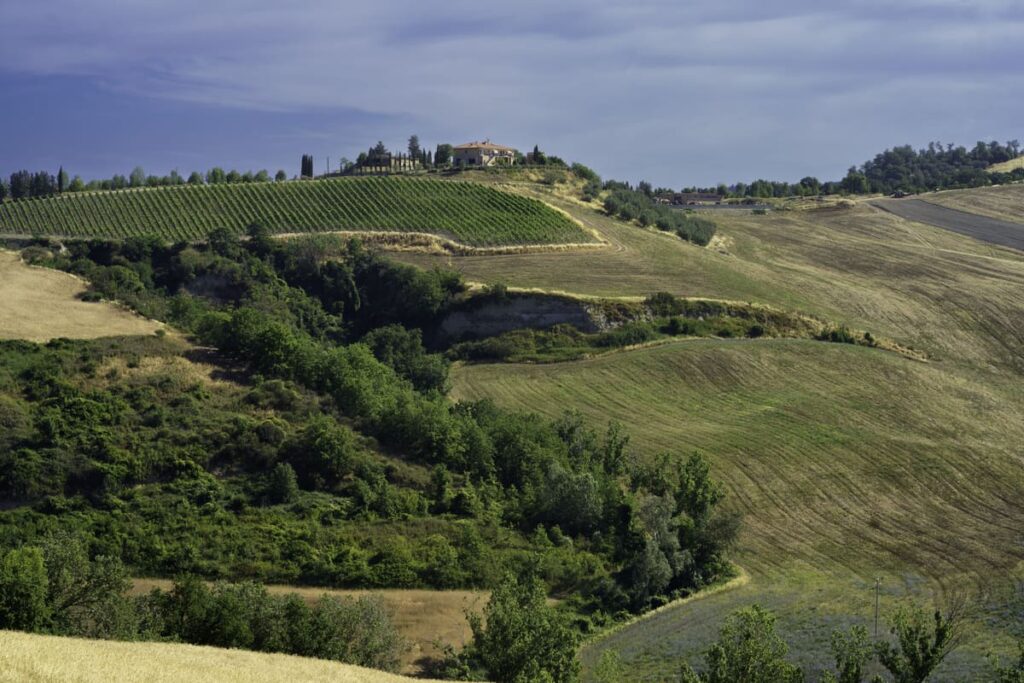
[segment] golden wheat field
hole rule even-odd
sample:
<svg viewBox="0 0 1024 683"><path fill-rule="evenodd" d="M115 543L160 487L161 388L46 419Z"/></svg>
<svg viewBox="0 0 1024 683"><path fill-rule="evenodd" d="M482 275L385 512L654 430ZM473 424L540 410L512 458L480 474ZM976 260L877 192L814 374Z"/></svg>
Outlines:
<svg viewBox="0 0 1024 683"><path fill-rule="evenodd" d="M0 251L0 339L24 339L34 341L45 341L60 337L85 339L110 336L151 334L162 326L110 303L86 303L77 297L86 290L86 283L71 275L53 270L27 266L16 253Z"/></svg>
<svg viewBox="0 0 1024 683"><path fill-rule="evenodd" d="M7 683L203 683L397 683L404 681L420 680L336 662L278 654L271 654L169 643L134 643L90 640L0 631L0 681Z"/></svg>

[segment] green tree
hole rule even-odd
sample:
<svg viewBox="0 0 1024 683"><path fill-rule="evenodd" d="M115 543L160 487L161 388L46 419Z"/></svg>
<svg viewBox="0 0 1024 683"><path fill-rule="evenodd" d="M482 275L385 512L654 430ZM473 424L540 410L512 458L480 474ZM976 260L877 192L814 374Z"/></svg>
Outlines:
<svg viewBox="0 0 1024 683"><path fill-rule="evenodd" d="M579 662L576 655L577 636L565 617L546 604L546 594L541 580L529 572L518 576L508 575L494 591L482 615L470 614L470 624L473 634L472 653L484 667L489 678L499 683L532 683L538 681L561 683L576 681L579 675Z"/></svg>
<svg viewBox="0 0 1024 683"><path fill-rule="evenodd" d="M1024 683L1024 640L1021 640L1018 644L1019 653L1016 661L1009 662L1004 665L999 659L993 655L990 660L993 676L996 683Z"/></svg>
<svg viewBox="0 0 1024 683"><path fill-rule="evenodd" d="M297 477L295 471L289 463L278 463L270 473L267 494L270 501L277 504L284 504L293 502L297 499L299 492Z"/></svg>
<svg viewBox="0 0 1024 683"><path fill-rule="evenodd" d="M683 667L682 678L683 683L801 683L804 679L803 673L799 668L785 660L789 648L776 631L774 615L757 604L730 614L719 632L719 639L706 654L706 670L698 675L688 664Z"/></svg>
<svg viewBox="0 0 1024 683"><path fill-rule="evenodd" d="M620 655L617 651L608 649L602 652L601 656L597 665L595 666L592 679L597 683L619 683L627 679L627 674L625 666L622 663Z"/></svg>
<svg viewBox="0 0 1024 683"><path fill-rule="evenodd" d="M49 608L47 604L48 580L42 552L38 547L24 547L10 551L0 559L0 629L6 629L28 631L37 631L45 626L49 617Z"/></svg>
<svg viewBox="0 0 1024 683"><path fill-rule="evenodd" d="M69 183L69 177L67 173L63 168L63 165L59 169L57 177L57 189L59 193L63 193L68 189Z"/></svg>
<svg viewBox="0 0 1024 683"><path fill-rule="evenodd" d="M92 637L131 637L134 633L135 625L125 596L131 585L126 569L118 558L100 556L91 561L82 540L68 533L59 533L46 540L42 547L48 578L47 600L52 612L53 627L57 632L72 635Z"/></svg>
<svg viewBox="0 0 1024 683"><path fill-rule="evenodd" d="M452 144L437 144L434 156L434 166L439 167L447 166L451 163L453 151Z"/></svg>
<svg viewBox="0 0 1024 683"><path fill-rule="evenodd" d="M215 167L209 170L206 175L206 182L209 184L218 184L226 182L226 175L223 169L219 167Z"/></svg>
<svg viewBox="0 0 1024 683"><path fill-rule="evenodd" d="M287 174L283 169L279 169L275 175L275 182L282 182L287 180Z"/></svg>
<svg viewBox="0 0 1024 683"><path fill-rule="evenodd" d="M876 653L879 661L891 674L895 683L924 683L950 652L958 646L960 640L963 614L963 606L955 603L946 612L936 609L930 619L923 609L913 604L903 604L898 607L891 620L890 633L896 642L880 642L876 644Z"/></svg>
<svg viewBox="0 0 1024 683"><path fill-rule="evenodd" d="M142 187L146 185L146 175L142 167L136 166L130 174L129 179L130 186L134 188L137 187Z"/></svg>
<svg viewBox="0 0 1024 683"><path fill-rule="evenodd" d="M204 184L204 180L202 175L197 171L193 171L189 176L187 182L190 185L200 185Z"/></svg>
<svg viewBox="0 0 1024 683"><path fill-rule="evenodd" d="M831 637L831 649L835 659L836 673L826 672L823 678L823 683L862 683L864 672L864 668L874 653L874 649L870 641L866 627L861 626L854 626L846 632L834 630Z"/></svg>
<svg viewBox="0 0 1024 683"><path fill-rule="evenodd" d="M418 136L413 133L408 140L408 150L410 159L414 160L419 159L421 150Z"/></svg>

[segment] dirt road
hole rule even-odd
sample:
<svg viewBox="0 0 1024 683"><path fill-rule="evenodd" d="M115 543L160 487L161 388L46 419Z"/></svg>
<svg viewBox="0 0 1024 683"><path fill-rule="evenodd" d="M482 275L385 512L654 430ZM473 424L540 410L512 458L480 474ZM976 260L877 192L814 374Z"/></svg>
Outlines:
<svg viewBox="0 0 1024 683"><path fill-rule="evenodd" d="M871 201L871 205L906 219L935 226L966 235L976 239L1014 248L1024 250L1024 224L1011 222L948 208L917 199L884 199Z"/></svg>

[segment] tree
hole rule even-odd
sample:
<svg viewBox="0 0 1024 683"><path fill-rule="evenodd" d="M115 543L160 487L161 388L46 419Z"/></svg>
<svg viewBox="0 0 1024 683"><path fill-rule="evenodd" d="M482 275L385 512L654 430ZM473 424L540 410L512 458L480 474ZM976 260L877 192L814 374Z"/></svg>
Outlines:
<svg viewBox="0 0 1024 683"><path fill-rule="evenodd" d="M314 165L313 156L305 153L302 157L301 165L300 178L312 178L314 175Z"/></svg>
<svg viewBox="0 0 1024 683"><path fill-rule="evenodd" d="M130 174L129 179L130 187L136 188L145 186L146 182L146 174L141 166L136 166Z"/></svg>
<svg viewBox="0 0 1024 683"><path fill-rule="evenodd" d="M277 504L293 503L298 497L299 489L295 470L287 463L278 463L271 472L267 492L268 497L271 502Z"/></svg>
<svg viewBox="0 0 1024 683"><path fill-rule="evenodd" d="M831 649L835 659L836 667L836 673L826 672L823 679L823 683L861 683L865 666L872 656L873 650L866 627L861 626L854 626L848 632L833 631L831 638Z"/></svg>
<svg viewBox="0 0 1024 683"><path fill-rule="evenodd" d="M446 166L451 163L453 151L452 145L446 143L444 144L437 144L434 156L434 160L433 162L435 167L441 167Z"/></svg>
<svg viewBox="0 0 1024 683"><path fill-rule="evenodd" d="M202 175L197 171L193 171L189 176L187 182L190 185L200 185L204 184L204 180Z"/></svg>
<svg viewBox="0 0 1024 683"><path fill-rule="evenodd" d="M995 656L990 657L990 663L995 682L998 683L1024 683L1024 639L1018 643L1019 654L1016 662L1010 662L1005 665Z"/></svg>
<svg viewBox="0 0 1024 683"><path fill-rule="evenodd" d="M53 629L62 634L95 637L130 637L135 628L124 597L131 585L126 569L119 559L101 556L90 561L85 545L79 538L65 532L49 537L42 547L48 579L47 601L52 612Z"/></svg>
<svg viewBox="0 0 1024 683"><path fill-rule="evenodd" d="M9 192L9 187L5 181L0 180L0 203L8 196Z"/></svg>
<svg viewBox="0 0 1024 683"><path fill-rule="evenodd" d="M228 172L225 179L227 183L232 184L238 183L242 182L242 176L237 170L233 169Z"/></svg>
<svg viewBox="0 0 1024 683"><path fill-rule="evenodd" d="M47 623L49 616L47 601L48 580L42 552L37 547L26 547L10 551L0 559L0 629L7 629L27 631L37 631Z"/></svg>
<svg viewBox="0 0 1024 683"><path fill-rule="evenodd" d="M903 604L895 612L891 621L890 633L895 639L895 643L883 642L876 643L876 654L880 662L891 674L895 683L923 683L939 665L959 644L962 633L963 602L954 601L945 612L937 608L930 620L923 609L911 604Z"/></svg>
<svg viewBox="0 0 1024 683"><path fill-rule="evenodd" d="M542 581L531 572L526 572L518 576L507 575L494 591L484 611L483 617L477 614L468 615L473 635L472 654L483 666L489 678L499 683L531 683L535 681L548 681L552 683L566 683L578 680L580 666L576 654L578 637L564 616L546 604L546 596Z"/></svg>
<svg viewBox="0 0 1024 683"><path fill-rule="evenodd" d="M219 167L215 167L206 173L206 182L209 184L220 184L226 182L226 175L223 169Z"/></svg>
<svg viewBox="0 0 1024 683"><path fill-rule="evenodd" d="M416 160L419 158L421 149L418 136L414 134L408 140L408 145L409 159Z"/></svg>
<svg viewBox="0 0 1024 683"><path fill-rule="evenodd" d="M682 683L801 683L804 679L803 673L799 668L785 660L789 648L775 630L775 615L758 605L754 605L729 614L719 633L719 639L706 654L706 670L698 675L688 664L683 667Z"/></svg>
<svg viewBox="0 0 1024 683"><path fill-rule="evenodd" d="M82 178L77 174L71 181L69 188L69 192L80 192L85 190L86 186Z"/></svg>
<svg viewBox="0 0 1024 683"><path fill-rule="evenodd" d="M253 181L263 183L268 182L270 178L268 170L262 169L254 175Z"/></svg>
<svg viewBox="0 0 1024 683"><path fill-rule="evenodd" d="M287 174L283 169L279 169L275 175L275 182L283 182L287 180Z"/></svg>
<svg viewBox="0 0 1024 683"><path fill-rule="evenodd" d="M58 193L62 193L66 191L68 187L69 182L69 178L67 173L62 166L59 169L57 177L57 189Z"/></svg>
<svg viewBox="0 0 1024 683"><path fill-rule="evenodd" d="M11 174L9 188L12 199L21 199L31 196L32 174L26 170L21 170Z"/></svg>
<svg viewBox="0 0 1024 683"><path fill-rule="evenodd" d="M535 145L532 152L530 157L531 163L538 165L543 165L547 162L546 155L540 150L538 145Z"/></svg>

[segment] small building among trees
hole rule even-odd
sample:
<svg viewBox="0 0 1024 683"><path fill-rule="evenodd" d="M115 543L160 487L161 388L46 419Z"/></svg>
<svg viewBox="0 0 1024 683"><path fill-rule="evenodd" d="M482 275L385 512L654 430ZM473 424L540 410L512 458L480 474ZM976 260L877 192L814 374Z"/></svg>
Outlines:
<svg viewBox="0 0 1024 683"><path fill-rule="evenodd" d="M493 143L488 139L482 142L477 141L454 146L454 166L482 166L511 165L515 163L516 149Z"/></svg>

